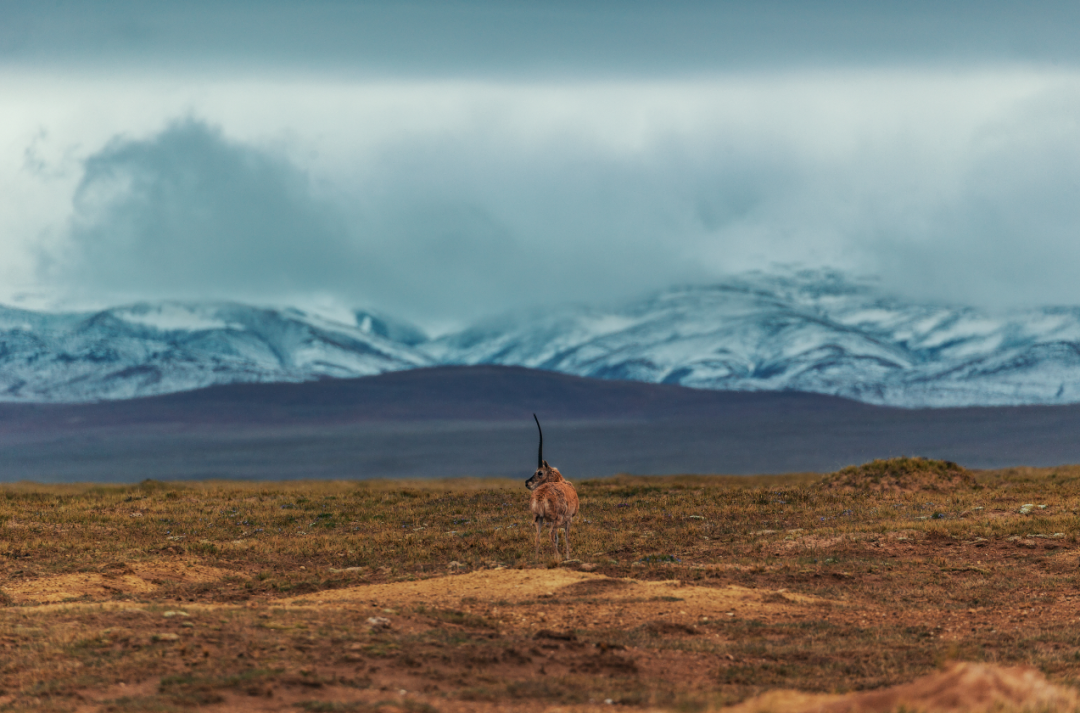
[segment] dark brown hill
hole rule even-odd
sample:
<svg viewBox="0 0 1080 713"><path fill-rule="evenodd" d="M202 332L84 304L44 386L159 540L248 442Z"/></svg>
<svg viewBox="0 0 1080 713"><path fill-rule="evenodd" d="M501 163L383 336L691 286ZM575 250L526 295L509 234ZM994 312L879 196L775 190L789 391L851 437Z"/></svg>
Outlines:
<svg viewBox="0 0 1080 713"><path fill-rule="evenodd" d="M423 369L357 379L288 384L230 385L158 397L82 405L0 404L0 480L101 481L226 477L256 479L481 476L528 476L535 461L536 432L530 415L536 411L545 427L545 455L573 480L617 473L759 473L805 471L831 472L854 463L905 455L944 459L974 468L1080 462L1080 406L1058 406L911 410L877 407L834 397L801 393L703 391L676 386L588 379L529 369L485 366Z"/></svg>
<svg viewBox="0 0 1080 713"><path fill-rule="evenodd" d="M792 392L728 392L691 389L680 386L585 378L553 372L501 366L460 366L409 370L356 379L330 379L301 383L232 384L155 397L87 404L0 404L0 433L22 432L74 428L161 424L206 425L316 425L382 422L469 421L500 422L530 421L534 411L543 419L603 421L655 420L709 418L731 413L764 415L791 411L808 416L820 412L860 412L874 408L838 397Z"/></svg>

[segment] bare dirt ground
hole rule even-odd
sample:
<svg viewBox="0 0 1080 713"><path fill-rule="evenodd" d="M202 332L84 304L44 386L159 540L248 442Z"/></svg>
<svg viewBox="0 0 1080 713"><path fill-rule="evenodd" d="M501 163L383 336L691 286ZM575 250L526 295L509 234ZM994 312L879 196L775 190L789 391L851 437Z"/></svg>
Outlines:
<svg viewBox="0 0 1080 713"><path fill-rule="evenodd" d="M534 562L527 516L512 504L518 493L497 483L200 485L54 489L24 485L0 490L0 710L127 711L469 711L716 710L734 706L736 711L1078 710L1080 631L1076 526L1080 503L1080 473L1072 469L1004 471L961 477L946 467L941 485L927 484L927 470L892 468L887 493L864 488L835 492L811 476L754 480L725 478L620 479L579 484L583 519L574 536L576 563Z"/></svg>

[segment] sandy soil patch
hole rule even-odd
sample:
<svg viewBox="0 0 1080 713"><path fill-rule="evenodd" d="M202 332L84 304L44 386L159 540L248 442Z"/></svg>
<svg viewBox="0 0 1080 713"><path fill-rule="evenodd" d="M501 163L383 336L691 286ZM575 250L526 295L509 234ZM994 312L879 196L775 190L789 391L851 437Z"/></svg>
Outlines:
<svg viewBox="0 0 1080 713"><path fill-rule="evenodd" d="M486 602L502 600L515 601L553 595L559 588L598 577L591 574L565 569L528 570L496 569L413 581L363 585L324 591L288 600L288 604L332 603L336 604L390 602L426 603L444 605L459 604L462 598L470 597Z"/></svg>
<svg viewBox="0 0 1080 713"><path fill-rule="evenodd" d="M621 626L631 621L641 624L650 620L665 620L688 626L705 619L733 616L769 619L813 615L817 607L831 607L839 603L822 598L792 593L786 590L754 589L734 585L711 587L690 585L678 580L653 582L618 578L563 569L539 570L496 569L409 582L363 585L326 591L288 600L285 605L331 605L337 607L398 607L412 605L447 608L477 605L487 609L498 618L515 618L522 620L514 623L535 629L556 625L564 627ZM529 600L557 603L560 608L537 607L535 612L518 608L498 617L500 604L515 604Z"/></svg>
<svg viewBox="0 0 1080 713"><path fill-rule="evenodd" d="M37 577L28 579L14 580L5 586L4 591L15 604L38 603L54 603L80 599L107 599L118 594L151 594L162 584L168 582L195 583L219 580L232 572L187 560L175 561L155 561L114 566L99 572L84 572Z"/></svg>
<svg viewBox="0 0 1080 713"><path fill-rule="evenodd" d="M728 713L873 713L885 713L896 710L977 713L1000 710L1072 711L1080 704L1080 698L1074 690L1051 684L1038 669L1027 667L1001 667L984 663L958 662L941 672L921 677L912 682L877 690L841 695L816 695L793 691L774 691L752 699L732 708L722 709Z"/></svg>

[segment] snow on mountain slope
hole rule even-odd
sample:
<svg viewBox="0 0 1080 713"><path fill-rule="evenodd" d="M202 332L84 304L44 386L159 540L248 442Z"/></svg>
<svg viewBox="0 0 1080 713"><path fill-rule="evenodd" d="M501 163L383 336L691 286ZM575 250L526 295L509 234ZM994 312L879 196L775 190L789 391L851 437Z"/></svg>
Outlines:
<svg viewBox="0 0 1080 713"><path fill-rule="evenodd" d="M428 365L429 359L411 347L353 325L345 324L296 310L263 309L228 303L196 304L167 302L147 303L84 314L45 314L0 307L0 400L73 402L128 398L188 390L215 384L242 382L301 381L324 377L354 377Z"/></svg>
<svg viewBox="0 0 1080 713"><path fill-rule="evenodd" d="M829 272L802 272L784 276L751 274L713 286L674 289L614 309L570 308L504 317L434 341L425 350L440 363L521 365L587 376L673 383L700 388L742 390L795 390L839 395L873 403L910 407L1070 403L1080 401L1080 308L1034 309L996 319L975 309L912 304L881 295L871 287Z"/></svg>
<svg viewBox="0 0 1080 713"><path fill-rule="evenodd" d="M354 325L294 309L276 310L224 303L147 303L84 314L45 314L0 307L0 401L89 401L159 394L233 382L302 381L325 377L351 377L438 364L495 364L525 366L582 376L680 384L695 388L741 390L793 390L838 395L873 403L908 407L1080 403L1080 308L1043 308L996 317L972 308L915 304L881 294L874 287L829 271L747 275L712 286L676 288L612 308L572 307L508 315L431 341L415 327L374 312L357 310Z"/></svg>

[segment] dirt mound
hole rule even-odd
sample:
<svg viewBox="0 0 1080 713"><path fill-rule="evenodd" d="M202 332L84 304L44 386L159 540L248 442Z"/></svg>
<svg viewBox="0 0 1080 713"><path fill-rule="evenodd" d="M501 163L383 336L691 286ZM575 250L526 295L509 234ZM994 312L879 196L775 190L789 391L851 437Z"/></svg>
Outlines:
<svg viewBox="0 0 1080 713"><path fill-rule="evenodd" d="M1074 690L1052 684L1036 669L1029 667L1001 667L989 664L961 662L953 664L944 671L919 678L909 683L877 690L841 695L816 695L790 691L770 692L723 711L730 713L866 713L884 713L899 710L951 713L977 713L1013 710L1072 711L1080 704L1080 698Z"/></svg>
<svg viewBox="0 0 1080 713"><path fill-rule="evenodd" d="M820 486L827 490L846 492L897 493L950 491L974 487L976 483L970 472L953 462L921 458L901 457L874 461L858 466L850 466L831 474L821 481Z"/></svg>
<svg viewBox="0 0 1080 713"><path fill-rule="evenodd" d="M458 603L463 599L480 602L539 600L561 601L569 597L590 598L606 602L619 602L628 607L670 609L673 603L689 612L702 613L738 609L756 611L773 608L777 593L767 589L752 589L734 585L719 587L693 586L677 580L649 581L613 578L569 570L530 570L498 569L411 581L353 586L311 593L282 601L294 605L335 604L381 602L398 604L413 603L447 605ZM783 604L797 606L822 604L828 601L817 597L790 593L781 599Z"/></svg>
<svg viewBox="0 0 1080 713"><path fill-rule="evenodd" d="M5 585L5 593L13 603L55 603L83 599L108 599L120 594L137 595L149 595L165 582L197 582L218 581L230 573L224 570L188 561L154 561L128 564L116 564L103 567L97 572L84 572L25 578Z"/></svg>
<svg viewBox="0 0 1080 713"><path fill-rule="evenodd" d="M563 587L591 579L598 576L562 568L554 569L523 570L511 569L481 570L465 574L455 574L417 580L375 584L365 584L316 592L283 601L296 604L331 603L335 605L356 602L376 601L391 604L416 603L438 605L453 605L465 598L478 601L517 601L550 598Z"/></svg>
<svg viewBox="0 0 1080 713"><path fill-rule="evenodd" d="M622 628L643 626L647 622L666 622L646 630L652 633L685 635L695 633L692 627L705 618L749 616L766 622L817 606L840 607L840 603L813 596L736 586L699 586L675 580L657 581L618 579L560 568L551 570L496 569L420 580L355 586L317 592L279 601L286 606L329 606L337 608L401 607L413 605L440 608L478 607L477 611L527 602L541 605L521 621L516 621L526 609L512 607L493 617L536 631L550 629L554 623L561 630L605 626ZM556 606L547 612L547 604Z"/></svg>

